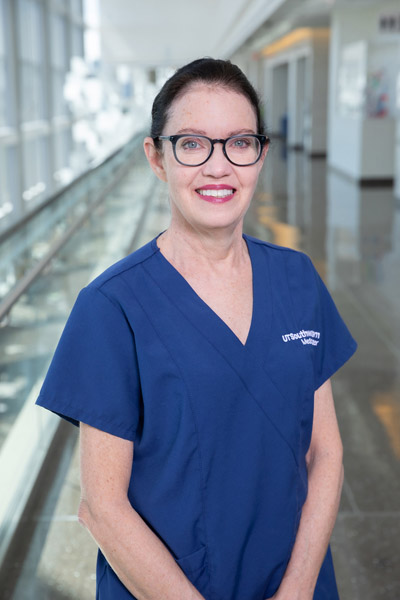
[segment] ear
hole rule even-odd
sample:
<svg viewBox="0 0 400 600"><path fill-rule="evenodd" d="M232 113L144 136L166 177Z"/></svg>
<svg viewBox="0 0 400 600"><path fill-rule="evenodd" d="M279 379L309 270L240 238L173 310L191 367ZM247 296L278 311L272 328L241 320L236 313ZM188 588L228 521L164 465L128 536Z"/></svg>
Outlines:
<svg viewBox="0 0 400 600"><path fill-rule="evenodd" d="M270 146L270 142L269 139L265 145L264 145L262 153L261 160L264 161L268 152Z"/></svg>
<svg viewBox="0 0 400 600"><path fill-rule="evenodd" d="M146 137L144 140L144 151L146 155L148 161L153 171L159 179L163 181L167 181L166 173L164 167L162 154L159 152L155 146L154 140L150 137Z"/></svg>
<svg viewBox="0 0 400 600"><path fill-rule="evenodd" d="M268 143L264 145L261 156L259 161L260 165L260 170L263 165L265 159L269 149L269 141Z"/></svg>

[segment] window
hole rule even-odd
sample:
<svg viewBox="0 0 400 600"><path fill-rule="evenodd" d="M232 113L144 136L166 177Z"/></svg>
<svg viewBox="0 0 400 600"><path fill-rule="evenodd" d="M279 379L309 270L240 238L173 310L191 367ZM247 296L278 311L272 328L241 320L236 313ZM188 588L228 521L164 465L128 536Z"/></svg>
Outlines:
<svg viewBox="0 0 400 600"><path fill-rule="evenodd" d="M13 121L13 117L12 113L14 104L13 99L12 88L10 80L10 63L9 40L9 28L8 0L0 0L0 127L4 126L11 125Z"/></svg>
<svg viewBox="0 0 400 600"><path fill-rule="evenodd" d="M23 198L26 203L31 203L43 198L49 186L49 151L48 147L49 141L47 136L41 136L31 139L25 140L23 149L24 163L25 189L23 193Z"/></svg>
<svg viewBox="0 0 400 600"><path fill-rule="evenodd" d="M22 122L44 119L47 113L45 100L44 81L44 26L43 11L42 4L36 0L19 0L18 5L19 47L21 89L21 107L22 113L21 118Z"/></svg>
<svg viewBox="0 0 400 600"><path fill-rule="evenodd" d="M71 149L71 134L70 130L65 130L57 133L54 137L55 166L55 170L58 171L69 166L69 160Z"/></svg>
<svg viewBox="0 0 400 600"><path fill-rule="evenodd" d="M6 77L5 54L5 35L4 14L3 16L4 8L4 0L0 0L0 127L6 124Z"/></svg>
<svg viewBox="0 0 400 600"><path fill-rule="evenodd" d="M72 16L76 19L81 20L83 16L83 5L82 0L71 0L71 8Z"/></svg>
<svg viewBox="0 0 400 600"><path fill-rule="evenodd" d="M83 28L79 26L73 25L72 28L72 56L77 56L82 57L84 54L84 35Z"/></svg>
<svg viewBox="0 0 400 600"><path fill-rule="evenodd" d="M64 96L64 91L65 77L69 67L68 61L67 44L67 24L65 18L57 14L53 14L51 18L51 55L52 77L53 111L53 116L58 116L67 114L67 108Z"/></svg>

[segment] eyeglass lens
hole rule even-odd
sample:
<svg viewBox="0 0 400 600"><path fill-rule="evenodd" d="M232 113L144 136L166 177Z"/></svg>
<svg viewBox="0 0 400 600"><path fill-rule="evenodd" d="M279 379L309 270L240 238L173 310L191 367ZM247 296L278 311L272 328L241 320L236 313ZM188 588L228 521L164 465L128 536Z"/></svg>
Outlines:
<svg viewBox="0 0 400 600"><path fill-rule="evenodd" d="M207 160L211 152L212 147L212 143L206 138L194 136L185 136L177 140L175 149L177 159L181 162L187 165L198 165ZM253 163L258 159L260 152L260 141L255 137L245 135L228 139L225 146L226 153L229 159L236 164L244 166Z"/></svg>

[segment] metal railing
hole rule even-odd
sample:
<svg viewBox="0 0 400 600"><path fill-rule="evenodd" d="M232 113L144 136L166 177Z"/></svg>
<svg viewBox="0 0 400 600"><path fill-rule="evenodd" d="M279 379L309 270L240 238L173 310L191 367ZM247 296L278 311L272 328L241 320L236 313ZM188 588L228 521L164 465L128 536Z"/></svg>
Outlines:
<svg viewBox="0 0 400 600"><path fill-rule="evenodd" d="M13 306L39 276L60 250L89 217L96 207L100 205L116 184L130 168L142 136L136 134L129 142L91 170L83 174L49 199L0 236L0 271L3 266L3 288L7 287L6 282L11 272L11 282L0 302L0 326L4 326L8 314ZM24 240L20 245L20 254L14 257L11 247L18 235ZM36 244L41 246L41 252L32 252ZM48 219L45 228L40 221L43 217ZM36 238L29 231L34 233L38 224ZM53 212L51 216L44 214L49 211ZM13 258L19 265L11 263ZM15 275L19 270L19 277Z"/></svg>

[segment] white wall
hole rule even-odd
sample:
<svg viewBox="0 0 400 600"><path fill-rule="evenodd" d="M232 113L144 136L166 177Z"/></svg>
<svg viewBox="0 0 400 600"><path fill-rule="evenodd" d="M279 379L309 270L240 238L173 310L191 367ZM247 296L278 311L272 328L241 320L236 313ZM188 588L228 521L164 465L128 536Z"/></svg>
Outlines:
<svg viewBox="0 0 400 600"><path fill-rule="evenodd" d="M400 67L399 54L396 50L400 45L400 36L385 38L378 30L379 17L383 14L396 14L400 11L398 3L391 0L363 6L340 5L333 9L331 24L331 48L329 66L329 108L328 131L328 161L330 165L357 180L370 179L393 178L395 174L395 120L394 99L395 75ZM365 85L369 74L381 68L385 69L388 83L389 107L392 117L368 117L365 102ZM339 79L343 74L343 53L348 51L350 44L357 44L359 59L355 60L353 78L351 78L351 64L348 68L350 88L359 77L360 86L360 105L352 108L344 107L340 97L340 84Z"/></svg>

